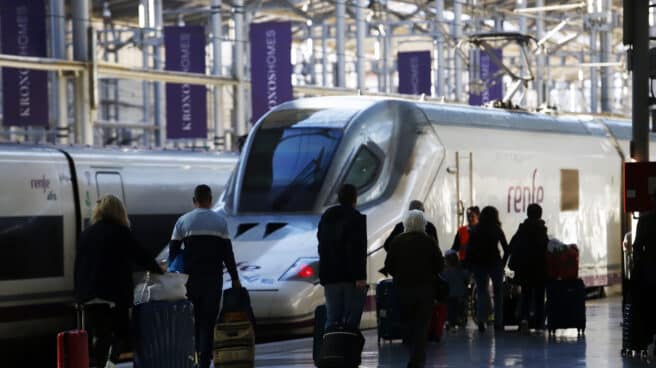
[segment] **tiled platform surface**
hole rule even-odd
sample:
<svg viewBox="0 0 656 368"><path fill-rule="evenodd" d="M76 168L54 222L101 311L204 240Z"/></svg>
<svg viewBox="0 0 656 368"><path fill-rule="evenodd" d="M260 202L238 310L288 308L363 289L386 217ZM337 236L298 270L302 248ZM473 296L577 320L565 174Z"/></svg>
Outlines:
<svg viewBox="0 0 656 368"><path fill-rule="evenodd" d="M587 301L587 328L585 337L577 338L575 330L558 331L556 337L551 339L544 334L519 335L516 331L494 332L489 330L483 334L479 334L472 325L467 329L447 334L441 343L430 343L427 367L589 367L593 368L632 367L649 366L642 362L622 359L620 355L621 344L620 307L620 298L615 297L598 300ZM282 368L289 367L313 367L312 358L312 340L308 338L258 345L256 353L256 367ZM366 344L361 367L405 367L406 353L400 342L385 344L379 348L377 344L376 331L365 331ZM126 368L131 365L123 364Z"/></svg>

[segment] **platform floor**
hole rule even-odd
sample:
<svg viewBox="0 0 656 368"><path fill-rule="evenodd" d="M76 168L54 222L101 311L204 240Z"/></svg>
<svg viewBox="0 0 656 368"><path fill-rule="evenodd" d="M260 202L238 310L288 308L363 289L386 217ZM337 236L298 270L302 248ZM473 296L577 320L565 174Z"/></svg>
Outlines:
<svg viewBox="0 0 656 368"><path fill-rule="evenodd" d="M587 301L587 326L585 338L578 338L576 330L558 331L556 337L551 339L544 334L519 335L516 331L508 330L502 333L489 330L483 334L478 333L472 324L469 328L452 333L446 333L441 343L430 343L427 367L591 367L595 368L618 367L642 367L647 365L642 362L622 359L620 355L621 343L621 298L614 297L598 300ZM260 344L256 346L256 367L282 368L291 367L313 367L312 356L312 338L305 338L272 343ZM366 343L361 367L389 367L400 368L405 367L406 353L400 342L385 344L379 348L375 330L364 331ZM124 363L121 367L127 368L131 366Z"/></svg>

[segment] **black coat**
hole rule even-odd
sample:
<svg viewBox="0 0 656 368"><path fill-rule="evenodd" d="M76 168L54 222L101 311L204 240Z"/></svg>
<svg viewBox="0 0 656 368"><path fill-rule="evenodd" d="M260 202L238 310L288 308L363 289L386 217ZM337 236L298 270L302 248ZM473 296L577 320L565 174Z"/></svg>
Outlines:
<svg viewBox="0 0 656 368"><path fill-rule="evenodd" d="M328 209L322 216L318 226L318 251L320 259L319 270L319 278L322 285L346 282L354 282L360 280L366 280L367 276L366 268L367 246L366 216L351 207L339 205Z"/></svg>
<svg viewBox="0 0 656 368"><path fill-rule="evenodd" d="M393 276L395 285L403 287L428 286L433 286L437 278L444 267L444 260L436 241L431 237L422 232L406 232L395 237L392 241L385 260L385 269Z"/></svg>
<svg viewBox="0 0 656 368"><path fill-rule="evenodd" d="M523 284L536 284L544 283L547 277L546 266L546 255L548 243L547 229L543 220L530 219L526 219L520 226L510 242L510 268L516 272L516 279Z"/></svg>
<svg viewBox="0 0 656 368"><path fill-rule="evenodd" d="M157 264L136 241L128 227L108 221L100 221L86 229L80 236L75 259L74 281L75 287L75 298L77 302L82 303L97 298L113 302L122 307L130 307L133 303L134 286L132 277L137 265L156 273L162 273Z"/></svg>
<svg viewBox="0 0 656 368"><path fill-rule="evenodd" d="M504 233L500 226L479 223L472 228L467 248L467 252L465 262L469 265L487 268L494 267L499 264L505 265L509 254L507 241ZM498 246L500 242L504 253L502 260Z"/></svg>
<svg viewBox="0 0 656 368"><path fill-rule="evenodd" d="M404 232L404 226L402 222L398 222L391 233L385 241L384 245L384 249L389 252L390 245L393 239ZM431 237L437 242L437 246L439 247L439 241L437 235L436 227L432 223L427 221L425 229L426 234Z"/></svg>
<svg viewBox="0 0 656 368"><path fill-rule="evenodd" d="M640 284L651 288L656 287L656 210L640 216L637 226L633 250L633 254L635 265L635 276Z"/></svg>

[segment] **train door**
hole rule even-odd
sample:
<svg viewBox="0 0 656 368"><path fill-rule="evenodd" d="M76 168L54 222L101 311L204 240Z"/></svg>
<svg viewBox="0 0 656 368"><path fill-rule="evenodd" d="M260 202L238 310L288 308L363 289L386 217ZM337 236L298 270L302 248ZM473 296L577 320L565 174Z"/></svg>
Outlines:
<svg viewBox="0 0 656 368"><path fill-rule="evenodd" d="M456 180L457 210L458 226L461 226L465 224L465 218L466 208L474 205L473 161L473 156L472 152L456 152Z"/></svg>
<svg viewBox="0 0 656 368"><path fill-rule="evenodd" d="M123 201L126 206L125 199L123 183L120 173L116 172L96 172L96 182L97 192L98 198L103 195L108 194L112 194L116 196Z"/></svg>

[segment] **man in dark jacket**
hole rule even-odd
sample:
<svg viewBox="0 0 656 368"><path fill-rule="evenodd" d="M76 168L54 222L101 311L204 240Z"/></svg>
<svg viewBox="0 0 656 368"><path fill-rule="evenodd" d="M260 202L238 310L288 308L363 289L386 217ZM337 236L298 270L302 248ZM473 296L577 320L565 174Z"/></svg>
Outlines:
<svg viewBox="0 0 656 368"><path fill-rule="evenodd" d="M399 235L392 240L385 262L385 267L393 277L394 285L398 292L401 306L401 317L406 330L405 339L410 355L408 367L423 367L426 359L426 346L434 302L436 281L444 265L444 260L436 241L425 233L426 221L422 212L418 210L413 210L408 213L404 222L405 232Z"/></svg>
<svg viewBox="0 0 656 368"><path fill-rule="evenodd" d="M398 235L404 233L404 227L403 222L398 222L395 226L391 233L385 241L384 245L384 249L388 252L391 243L394 238ZM426 221L425 233L429 236L436 240L439 248L439 241L437 235L436 227L430 221ZM418 210L422 212L425 212L424 204L418 200L412 200L409 205L409 211Z"/></svg>
<svg viewBox="0 0 656 368"><path fill-rule="evenodd" d="M520 283L522 292L521 299L522 310L520 328L520 332L527 332L529 328L529 320L531 313L531 305L534 305L534 315L533 324L538 331L543 329L545 320L544 307L546 272L546 255L548 242L547 229L542 218L542 208L537 204L530 204L527 209L527 219L521 224L510 242L510 251L511 255L509 267L515 272L515 277Z"/></svg>
<svg viewBox="0 0 656 368"><path fill-rule="evenodd" d="M326 299L327 317L326 327L333 325L340 325L348 329L358 329L365 301L367 287L366 278L367 238L366 227L366 216L355 209L357 198L357 190L353 185L345 184L340 189L338 195L339 205L329 208L322 216L318 226L319 276L321 285L323 285Z"/></svg>
<svg viewBox="0 0 656 368"><path fill-rule="evenodd" d="M195 209L180 217L175 225L169 247L169 265L179 256L183 256L184 272L190 275L187 284L187 295L194 305L195 333L196 350L200 355L200 368L209 368L212 359L213 345L213 334L215 322L218 315L223 285L223 266L225 266L231 278L233 288L237 289L241 288L231 242L229 238L227 223L221 215L211 209L212 203L211 189L206 185L200 185L195 188L193 200Z"/></svg>

